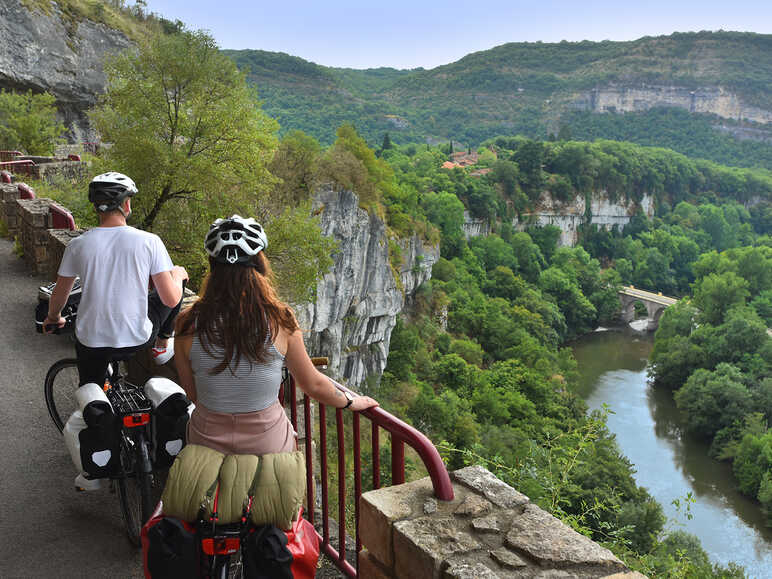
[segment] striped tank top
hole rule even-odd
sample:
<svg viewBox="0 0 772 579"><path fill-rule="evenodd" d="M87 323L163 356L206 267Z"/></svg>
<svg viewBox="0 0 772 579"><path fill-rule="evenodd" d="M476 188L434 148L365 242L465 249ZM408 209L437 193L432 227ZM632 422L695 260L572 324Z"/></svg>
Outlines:
<svg viewBox="0 0 772 579"><path fill-rule="evenodd" d="M198 335L194 335L191 348L190 359L196 387L198 402L210 411L235 414L258 411L267 408L277 401L281 380L281 372L285 359L272 344L270 334L266 337L266 361L261 363L253 363L243 358L233 373L233 364L218 374L209 373L223 360L223 349L215 346L208 346L214 355L209 354L202 346Z"/></svg>

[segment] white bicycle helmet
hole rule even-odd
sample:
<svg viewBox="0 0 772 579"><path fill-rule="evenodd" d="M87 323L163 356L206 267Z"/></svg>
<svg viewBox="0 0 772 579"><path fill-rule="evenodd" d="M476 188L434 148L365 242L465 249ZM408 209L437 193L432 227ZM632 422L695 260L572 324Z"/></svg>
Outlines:
<svg viewBox="0 0 772 579"><path fill-rule="evenodd" d="M261 225L252 218L243 218L238 215L234 215L227 219L218 219L212 224L205 240L205 248L208 254L217 262L230 264L245 263L249 262L250 258L266 248L268 243L266 235Z"/></svg>
<svg viewBox="0 0 772 579"><path fill-rule="evenodd" d="M95 176L89 184L89 201L96 205L98 211L103 212L118 209L125 198L132 196L138 192L134 181L122 173L114 172L108 172Z"/></svg>

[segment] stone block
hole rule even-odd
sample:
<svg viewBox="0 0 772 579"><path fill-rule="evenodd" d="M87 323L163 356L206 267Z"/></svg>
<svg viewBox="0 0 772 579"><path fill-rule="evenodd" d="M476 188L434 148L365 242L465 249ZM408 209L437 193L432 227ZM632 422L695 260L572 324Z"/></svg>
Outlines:
<svg viewBox="0 0 772 579"><path fill-rule="evenodd" d="M18 205L19 211L22 221L32 227L46 229L50 227L50 216L49 204L52 200L45 198L37 198L35 199L16 199L16 204Z"/></svg>
<svg viewBox="0 0 772 579"><path fill-rule="evenodd" d="M480 493L496 506L509 509L526 505L529 501L528 497L520 493L496 477L486 469L480 466L471 466L452 472L453 479L467 487Z"/></svg>
<svg viewBox="0 0 772 579"><path fill-rule="evenodd" d="M545 567L564 567L580 565L609 573L625 571L627 567L608 550L595 543L588 538L576 532L548 513L529 503L522 515L514 518L505 540L506 546L521 553L525 553Z"/></svg>
<svg viewBox="0 0 772 579"><path fill-rule="evenodd" d="M72 239L80 235L84 232L80 230L75 231L60 229L46 229L48 252L48 259L46 269L49 279L54 280L56 279L58 268L62 258L65 249Z"/></svg>
<svg viewBox="0 0 772 579"><path fill-rule="evenodd" d="M450 565L442 574L442 579L500 579L501 576L484 565L480 563L456 563Z"/></svg>
<svg viewBox="0 0 772 579"><path fill-rule="evenodd" d="M482 548L481 544L469 533L458 528L453 518L445 517L423 517L418 519L398 521L394 525L394 534L395 572L398 577L408 579L438 579L445 559L457 553L466 553Z"/></svg>
<svg viewBox="0 0 772 579"><path fill-rule="evenodd" d="M486 515L492 510L492 504L484 498L474 494L469 494L455 510L455 515L470 517L478 517Z"/></svg>
<svg viewBox="0 0 772 579"><path fill-rule="evenodd" d="M359 553L358 562L358 576L364 579L393 579L394 576L391 570L384 567L379 563L377 559L370 554L367 550L364 550Z"/></svg>
<svg viewBox="0 0 772 579"><path fill-rule="evenodd" d="M513 569L518 569L527 567L528 563L515 553L505 548L501 548L490 552L490 557L504 568Z"/></svg>
<svg viewBox="0 0 772 579"><path fill-rule="evenodd" d="M423 504L433 496L433 488L429 477L417 481L367 492L361 496L359 505L360 511L360 534L361 542L376 559L386 567L392 567L394 563L392 526L395 522L422 512Z"/></svg>

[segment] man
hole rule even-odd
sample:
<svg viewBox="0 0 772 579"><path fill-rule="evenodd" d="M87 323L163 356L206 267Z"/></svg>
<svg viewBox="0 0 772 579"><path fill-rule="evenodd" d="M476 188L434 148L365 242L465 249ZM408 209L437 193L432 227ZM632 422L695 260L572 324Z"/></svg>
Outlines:
<svg viewBox="0 0 772 579"><path fill-rule="evenodd" d="M128 226L126 220L131 211L131 198L138 190L129 177L117 172L109 172L94 177L89 186L89 201L93 203L99 217L99 226L72 240L66 249L59 269L57 281L49 302L49 310L43 328L62 327L66 324L61 314L77 275L81 277L82 293L76 321L76 349L80 386L90 383L103 384L109 360L116 354L125 354L153 346L152 351L156 363L163 364L172 357L174 319L180 308L183 292L183 283L189 276L183 267L174 266L162 241L154 234ZM147 295L150 281L156 290Z"/></svg>

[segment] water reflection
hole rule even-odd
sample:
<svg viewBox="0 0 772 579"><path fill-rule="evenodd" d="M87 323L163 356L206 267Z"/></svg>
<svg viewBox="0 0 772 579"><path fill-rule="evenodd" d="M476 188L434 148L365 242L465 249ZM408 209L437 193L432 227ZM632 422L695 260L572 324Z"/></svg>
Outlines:
<svg viewBox="0 0 772 579"><path fill-rule="evenodd" d="M610 331L587 336L573 345L582 378L580 390L591 410L607 403L614 413L608 419L609 429L614 433L623 452L635 466L637 483L647 488L663 506L666 516L673 521L671 528L679 527L698 536L712 560L725 564L733 560L743 565L751 577L772 577L772 530L766 528L760 506L735 490L730 465L711 460L707 455L707 445L703 442L682 437L678 411L669 392L648 387L646 372L647 359L652 347L651 337L626 331ZM670 503L675 499L684 497L691 491L697 502L691 506L692 520L688 520Z"/></svg>

